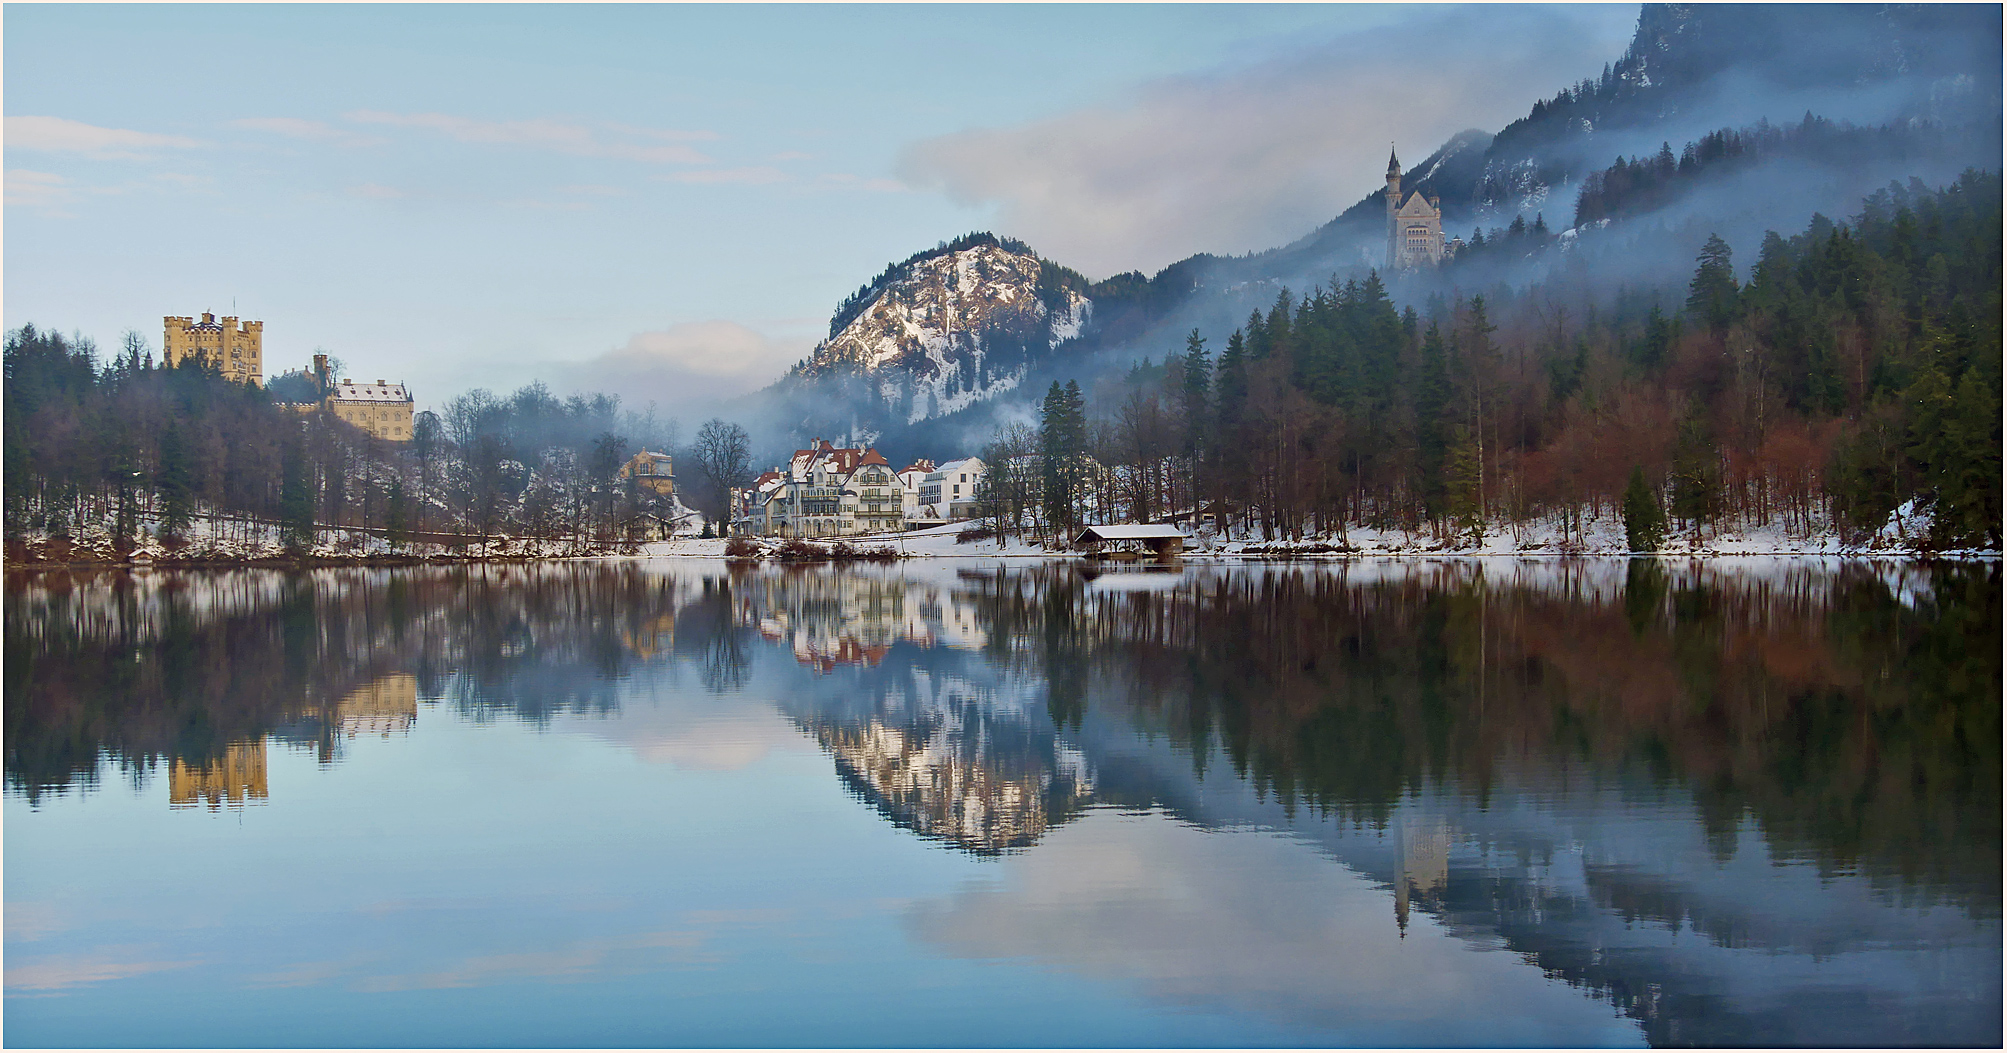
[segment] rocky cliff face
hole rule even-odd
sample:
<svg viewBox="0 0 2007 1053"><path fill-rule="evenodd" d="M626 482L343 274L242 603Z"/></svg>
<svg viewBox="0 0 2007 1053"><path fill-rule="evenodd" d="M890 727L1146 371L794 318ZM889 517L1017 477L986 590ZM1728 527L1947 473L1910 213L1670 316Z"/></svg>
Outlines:
<svg viewBox="0 0 2007 1053"><path fill-rule="evenodd" d="M1091 304L1070 272L1046 264L1026 247L984 235L965 239L894 266L840 308L830 336L795 371L803 377L854 376L867 380L889 419L911 424L953 412L1016 389L1032 363L1063 341L1079 334L1091 315Z"/></svg>

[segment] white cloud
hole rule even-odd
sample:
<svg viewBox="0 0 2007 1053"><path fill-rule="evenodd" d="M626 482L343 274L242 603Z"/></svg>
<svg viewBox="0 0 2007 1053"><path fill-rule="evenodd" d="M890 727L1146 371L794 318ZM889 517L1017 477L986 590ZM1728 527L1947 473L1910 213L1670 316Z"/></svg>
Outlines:
<svg viewBox="0 0 2007 1053"><path fill-rule="evenodd" d="M399 114L361 109L344 115L348 120L361 123L432 131L459 142L526 147L576 156L632 160L651 163L706 164L712 159L692 148L667 140L709 137L710 133L644 129L621 125L592 126L541 118L510 121L489 121L438 113ZM612 132L626 139L608 137L604 132ZM655 142L634 142L638 138Z"/></svg>
<svg viewBox="0 0 2007 1053"><path fill-rule="evenodd" d="M691 184L726 184L761 185L786 181L789 176L767 165L725 169L706 169L682 171L660 177L670 181Z"/></svg>
<svg viewBox="0 0 2007 1053"><path fill-rule="evenodd" d="M626 405L641 406L653 401L669 412L696 411L705 403L742 394L772 381L809 350L809 345L774 339L738 323L720 320L679 324L666 329L635 334L623 346L582 362L555 364L540 373L569 390L618 392Z"/></svg>
<svg viewBox="0 0 2007 1053"><path fill-rule="evenodd" d="M707 141L720 139L720 135L714 131L698 130L659 129L636 126L615 122L606 122L604 126L608 129L628 135L670 141Z"/></svg>
<svg viewBox="0 0 2007 1053"><path fill-rule="evenodd" d="M858 189L879 192L909 192L912 188L897 180L884 178L865 178L847 173L822 173L817 180L825 185L853 189Z"/></svg>
<svg viewBox="0 0 2007 1053"><path fill-rule="evenodd" d="M815 743L770 705L720 705L715 697L703 694L670 693L647 706L629 705L615 718L561 718L561 726L628 747L644 762L670 764L687 770L736 771L751 767L777 751L784 753L817 753ZM694 420L684 433L695 430Z"/></svg>
<svg viewBox="0 0 2007 1053"><path fill-rule="evenodd" d="M921 941L948 955L979 960L1027 960L1137 990L1154 1000L1192 1011L1252 1013L1286 1026L1314 1028L1337 1045L1598 1045L1633 1037L1636 1029L1590 995L1553 982L1516 955L1479 952L1428 914L1415 913L1404 936L1397 926L1392 893L1302 842L1259 830L1204 830L1161 815L1130 816L1096 810L1049 833L1033 850L1000 859L995 879L914 904L908 924Z"/></svg>
<svg viewBox="0 0 2007 1053"><path fill-rule="evenodd" d="M7 148L52 153L74 153L97 159L144 159L163 149L182 149L200 146L200 141L186 137L96 126L64 118L45 116L7 116L5 120L5 144Z"/></svg>
<svg viewBox="0 0 2007 1053"><path fill-rule="evenodd" d="M58 211L73 199L74 193L64 177L55 174L23 169L10 169L5 172L4 194L6 206L32 208L50 211Z"/></svg>
<svg viewBox="0 0 2007 1053"><path fill-rule="evenodd" d="M334 127L323 122L298 118L270 117L240 119L229 122L232 127L275 134L294 139L325 143L343 147L360 147L382 145L388 140Z"/></svg>
<svg viewBox="0 0 2007 1053"><path fill-rule="evenodd" d="M1153 269L1196 252L1236 253L1279 245L1307 233L1371 191L1384 168L1389 139L1399 141L1404 159L1419 161L1456 132L1472 126L1494 131L1526 113L1535 100L1595 71L1622 50L1635 9L1506 7L1423 9L1396 23L1274 53L1263 61L1145 84L1117 103L1073 111L1015 127L971 130L920 141L902 157L901 173L909 184L942 191L958 203L998 208L997 230L1025 239L1043 253L1096 276L1134 268Z"/></svg>

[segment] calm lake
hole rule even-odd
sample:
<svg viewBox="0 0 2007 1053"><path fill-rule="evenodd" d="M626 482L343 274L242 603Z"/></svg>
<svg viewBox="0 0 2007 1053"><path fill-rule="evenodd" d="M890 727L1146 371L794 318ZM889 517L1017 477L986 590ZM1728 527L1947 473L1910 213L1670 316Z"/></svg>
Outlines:
<svg viewBox="0 0 2007 1053"><path fill-rule="evenodd" d="M10 1046L1241 1045L1979 1045L2002 1042L2001 583L1998 563L1947 567L1812 560L1679 563L1499 559L1248 565L1089 574L1069 563L918 561L870 569L736 567L690 559L383 570L13 573L5 589L5 1025Z"/></svg>

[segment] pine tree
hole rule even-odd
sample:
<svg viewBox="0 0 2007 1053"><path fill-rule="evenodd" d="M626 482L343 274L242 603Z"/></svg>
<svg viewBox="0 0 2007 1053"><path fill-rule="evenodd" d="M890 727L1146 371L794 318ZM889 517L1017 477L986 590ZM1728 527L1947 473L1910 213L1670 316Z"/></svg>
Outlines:
<svg viewBox="0 0 2007 1053"><path fill-rule="evenodd" d="M1690 283L1687 307L1710 328L1720 331L1734 317L1738 291L1733 269L1731 248L1717 235L1711 233L1697 259L1698 266Z"/></svg>
<svg viewBox="0 0 2007 1053"><path fill-rule="evenodd" d="M315 533L311 467L302 441L296 436L289 436L282 450L281 473L281 520L283 545L290 551L299 552L311 546Z"/></svg>
<svg viewBox="0 0 2007 1053"><path fill-rule="evenodd" d="M411 510L402 480L392 479L385 490L385 539L394 550L409 541Z"/></svg>
<svg viewBox="0 0 2007 1053"><path fill-rule="evenodd" d="M158 536L164 541L176 540L184 536L192 518L191 454L182 429L178 424L170 423L161 434L159 464L154 486L160 498L162 513Z"/></svg>
<svg viewBox="0 0 2007 1053"><path fill-rule="evenodd" d="M1058 382L1053 381L1041 405L1041 421L1039 437L1043 517L1050 533L1056 537L1069 525L1066 459L1068 422L1065 392Z"/></svg>
<svg viewBox="0 0 2007 1053"><path fill-rule="evenodd" d="M1470 430L1460 425L1454 430L1444 468L1447 516L1452 525L1452 538L1468 534L1473 544L1481 544L1484 538L1484 522L1481 496L1480 447Z"/></svg>
<svg viewBox="0 0 2007 1053"><path fill-rule="evenodd" d="M1629 550L1634 553L1656 552L1662 546L1666 525L1665 516L1655 493L1647 481L1642 467L1635 465L1622 499L1622 512Z"/></svg>
<svg viewBox="0 0 2007 1053"><path fill-rule="evenodd" d="M1076 380L1070 378L1062 392L1062 427L1060 447L1062 475L1064 482L1064 522L1069 530L1080 525L1080 508L1088 483L1088 435L1084 397Z"/></svg>
<svg viewBox="0 0 2007 1053"><path fill-rule="evenodd" d="M1180 358L1182 366L1180 378L1179 395L1184 427L1183 449L1188 462L1188 476L1195 528L1198 521L1198 509L1203 491L1201 487L1202 467L1212 431L1210 402L1212 367L1205 345L1206 341L1195 327L1188 336L1185 352Z"/></svg>
<svg viewBox="0 0 2007 1053"><path fill-rule="evenodd" d="M1445 466L1451 435L1448 413L1451 392L1447 368L1446 350L1439 327L1432 322L1423 339L1419 374L1414 389L1414 412L1416 425L1420 496L1429 519L1435 519L1445 514Z"/></svg>
<svg viewBox="0 0 2007 1053"><path fill-rule="evenodd" d="M1695 413L1682 422L1674 457L1671 514L1690 523L1694 543L1698 545L1702 525L1717 513L1720 493L1719 452L1709 434L1705 420Z"/></svg>

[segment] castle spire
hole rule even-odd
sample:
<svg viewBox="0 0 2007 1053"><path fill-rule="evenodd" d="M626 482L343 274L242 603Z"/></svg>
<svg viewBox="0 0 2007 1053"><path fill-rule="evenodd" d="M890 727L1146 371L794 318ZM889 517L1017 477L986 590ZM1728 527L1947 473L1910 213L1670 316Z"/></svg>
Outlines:
<svg viewBox="0 0 2007 1053"><path fill-rule="evenodd" d="M1401 167L1398 161L1397 153L1394 149L1394 144L1390 142L1390 160L1388 170L1389 176L1398 176L1401 171Z"/></svg>

